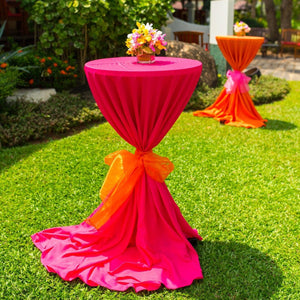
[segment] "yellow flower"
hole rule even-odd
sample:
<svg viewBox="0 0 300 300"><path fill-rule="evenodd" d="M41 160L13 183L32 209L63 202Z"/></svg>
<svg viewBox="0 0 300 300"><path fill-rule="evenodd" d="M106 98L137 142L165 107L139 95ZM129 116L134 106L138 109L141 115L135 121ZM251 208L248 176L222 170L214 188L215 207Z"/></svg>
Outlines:
<svg viewBox="0 0 300 300"><path fill-rule="evenodd" d="M137 40L139 44L145 44L146 42L146 40L144 36L142 36L137 39Z"/></svg>

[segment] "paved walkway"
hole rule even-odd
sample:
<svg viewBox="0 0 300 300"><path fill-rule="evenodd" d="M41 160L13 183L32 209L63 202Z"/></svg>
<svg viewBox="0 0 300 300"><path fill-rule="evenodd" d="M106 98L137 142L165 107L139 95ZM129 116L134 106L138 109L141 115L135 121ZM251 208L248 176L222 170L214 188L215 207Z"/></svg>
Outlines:
<svg viewBox="0 0 300 300"><path fill-rule="evenodd" d="M272 75L276 77L283 78L289 81L300 81L300 58L293 59L295 57L291 54L285 54L282 58L279 54L277 59L276 54L269 54L265 57L262 57L261 54L258 54L248 67L247 69L256 67L260 70L262 75Z"/></svg>

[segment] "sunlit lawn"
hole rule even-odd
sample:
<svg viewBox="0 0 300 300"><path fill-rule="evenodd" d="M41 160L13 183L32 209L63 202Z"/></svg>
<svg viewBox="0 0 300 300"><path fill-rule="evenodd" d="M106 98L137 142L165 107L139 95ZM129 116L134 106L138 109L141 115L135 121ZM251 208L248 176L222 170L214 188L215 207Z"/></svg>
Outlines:
<svg viewBox="0 0 300 300"><path fill-rule="evenodd" d="M197 248L205 280L194 282L191 286L173 291L162 288L155 292L144 292L136 294L131 290L124 293L113 292L100 287L92 288L77 280L73 282L62 281L57 275L48 273L40 262L40 252L31 242L30 235L45 228L77 224L83 221L99 204L98 193L108 168L103 161L104 157L115 150L124 149L133 150L114 131L107 122L73 136L41 144L0 150L0 205L1 209L0 252L0 299L198 299L299 299L300 292L299 213L299 168L300 82L291 82L292 91L285 100L257 107L261 115L269 120L267 128L249 129L224 126L212 119L195 117L190 113L183 113L155 152L170 159L176 167L166 181L169 188L182 213L191 226L198 229L204 240Z"/></svg>

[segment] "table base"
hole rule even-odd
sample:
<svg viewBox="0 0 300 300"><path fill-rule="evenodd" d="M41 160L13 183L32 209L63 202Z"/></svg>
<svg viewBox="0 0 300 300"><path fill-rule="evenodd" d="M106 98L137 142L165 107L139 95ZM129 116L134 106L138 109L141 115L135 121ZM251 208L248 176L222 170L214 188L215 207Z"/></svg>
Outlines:
<svg viewBox="0 0 300 300"><path fill-rule="evenodd" d="M252 128L256 128L264 126L267 120L262 118L257 111L248 92L243 93L237 92L231 94L227 94L225 88L224 88L213 105L210 106L204 110L195 111L193 114L194 116L203 117L210 117L221 122L223 124L239 127Z"/></svg>
<svg viewBox="0 0 300 300"><path fill-rule="evenodd" d="M69 281L79 278L90 286L103 286L112 290L123 291L131 287L137 292L144 290L157 290L162 284L170 289L174 289L190 285L194 280L203 278L197 253L187 239L201 239L196 230L191 228L185 220L164 183L160 183L145 174L139 182L131 198L113 216L109 221L98 230L85 222L77 225L47 229L37 233L32 236L33 243L42 251L41 261L48 271L56 273L63 279ZM102 206L100 205L93 214Z"/></svg>

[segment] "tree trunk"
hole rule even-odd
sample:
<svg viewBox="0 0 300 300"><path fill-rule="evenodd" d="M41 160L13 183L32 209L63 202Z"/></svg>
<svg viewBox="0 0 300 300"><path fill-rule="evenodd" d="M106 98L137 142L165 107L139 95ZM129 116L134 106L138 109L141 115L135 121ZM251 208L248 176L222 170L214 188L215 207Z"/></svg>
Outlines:
<svg viewBox="0 0 300 300"><path fill-rule="evenodd" d="M279 40L279 32L276 17L276 10L275 5L273 0L264 0L265 4L266 14L266 18L268 23L269 33L270 34L269 39L273 42Z"/></svg>
<svg viewBox="0 0 300 300"><path fill-rule="evenodd" d="M281 29L287 29L291 28L291 23L293 7L293 0L282 0L281 7L280 5L281 17Z"/></svg>
<svg viewBox="0 0 300 300"><path fill-rule="evenodd" d="M255 20L256 16L256 10L257 0L252 0L251 7L251 18L254 18Z"/></svg>

